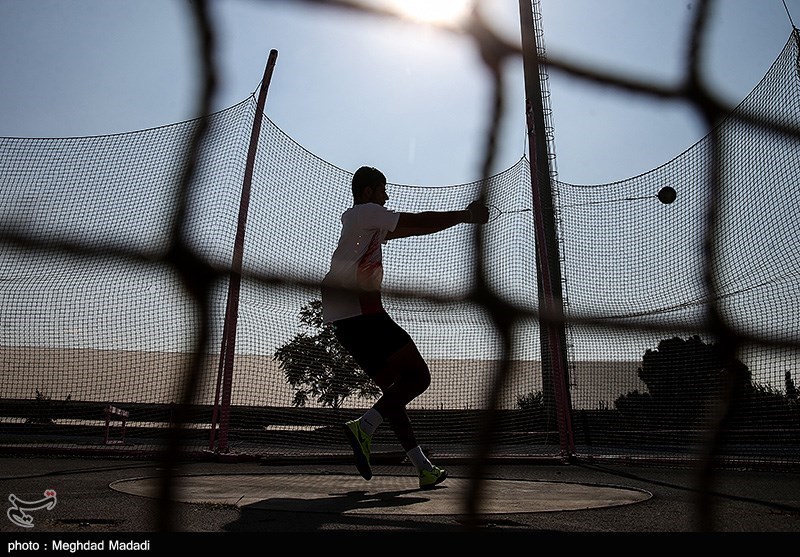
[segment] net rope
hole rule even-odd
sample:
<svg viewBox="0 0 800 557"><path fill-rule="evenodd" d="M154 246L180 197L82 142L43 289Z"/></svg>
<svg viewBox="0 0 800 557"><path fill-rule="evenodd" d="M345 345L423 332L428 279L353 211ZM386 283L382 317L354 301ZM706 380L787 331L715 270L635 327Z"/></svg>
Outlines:
<svg viewBox="0 0 800 557"><path fill-rule="evenodd" d="M677 458L690 452L704 428L702 410L717 387L718 363L707 321L709 303L717 303L727 324L743 339L740 358L749 376L729 443L731 459L798 461L800 410L796 391L800 302L797 177L800 172L800 98L796 31L756 89L711 134L671 161L644 174L610 184L576 185L554 180L569 333L570 395L579 455ZM0 138L0 295L3 311L0 335L3 447L21 451L33 447L108 447L102 410L110 405L130 410L123 452L162 448L179 403L202 315L168 257L178 207L187 212L180 234L191 251L217 273L210 292L210 339L184 433L187 451L207 448L215 402L228 282L255 97L209 116L191 186L183 195L179 186L197 120L115 135L68 138ZM384 247L386 307L416 340L432 371L432 387L409 405L422 442L437 455L470 455L503 353L502 340L486 308L475 300L477 249L485 263L485 282L496 300L518 313L512 333L511 372L499 400L494 455L558 455L557 434L543 405L537 308L537 271L529 162L524 156L515 165L482 181L436 186L388 183L389 205L399 211L460 209L481 195L504 213L485 226L479 248L467 227L456 227L433 236L395 240ZM344 416L356 416L373 401L348 392L333 408L311 396L303 406L295 406L298 385L290 385L274 354L301 333L316 334L300 323L301 310L315 301L339 232L339 215L351 204L350 173L310 153L266 117L260 133L245 241L231 403L231 450L261 455L348 454L337 429ZM721 139L721 218L715 230L717 292L709 293L703 266L715 136ZM375 452L397 450L390 430L384 427L373 442ZM662 204L655 194L666 185L677 190L675 202ZM690 393L675 364L689 370Z"/></svg>

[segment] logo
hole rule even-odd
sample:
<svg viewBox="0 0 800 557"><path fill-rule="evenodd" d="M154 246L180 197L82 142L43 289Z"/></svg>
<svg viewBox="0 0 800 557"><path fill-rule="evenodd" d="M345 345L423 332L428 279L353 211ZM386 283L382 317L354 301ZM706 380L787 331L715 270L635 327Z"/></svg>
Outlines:
<svg viewBox="0 0 800 557"><path fill-rule="evenodd" d="M34 526L33 521L33 517L26 512L29 511L34 511L43 509L52 510L55 506L57 502L55 489L48 489L44 491L44 498L36 501L23 501L13 494L9 495L9 500L12 505L7 512L7 516L12 523L18 526L26 528L31 528Z"/></svg>

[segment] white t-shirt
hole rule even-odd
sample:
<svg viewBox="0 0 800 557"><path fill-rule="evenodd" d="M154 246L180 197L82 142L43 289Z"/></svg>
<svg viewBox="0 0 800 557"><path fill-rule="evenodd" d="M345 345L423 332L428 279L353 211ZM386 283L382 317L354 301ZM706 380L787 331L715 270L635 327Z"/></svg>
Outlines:
<svg viewBox="0 0 800 557"><path fill-rule="evenodd" d="M395 230L400 214L375 203L356 204L341 215L342 228L340 238L331 260L330 268L322 282L323 321L327 323L338 320L365 314L375 313L383 310L380 292L383 277L382 248L387 232Z"/></svg>

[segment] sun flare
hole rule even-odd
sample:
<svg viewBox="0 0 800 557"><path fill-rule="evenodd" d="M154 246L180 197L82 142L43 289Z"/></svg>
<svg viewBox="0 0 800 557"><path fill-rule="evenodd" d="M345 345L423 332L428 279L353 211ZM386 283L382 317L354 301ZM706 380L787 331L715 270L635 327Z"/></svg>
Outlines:
<svg viewBox="0 0 800 557"><path fill-rule="evenodd" d="M465 21L470 14L473 4L473 0L390 0L391 8L405 18L419 22L451 27L459 25Z"/></svg>

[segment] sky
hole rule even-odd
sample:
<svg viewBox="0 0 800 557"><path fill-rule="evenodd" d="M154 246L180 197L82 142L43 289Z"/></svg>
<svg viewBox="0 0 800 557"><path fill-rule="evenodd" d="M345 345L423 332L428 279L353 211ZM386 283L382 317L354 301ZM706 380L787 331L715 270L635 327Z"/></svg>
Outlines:
<svg viewBox="0 0 800 557"><path fill-rule="evenodd" d="M352 171L364 164L380 167L392 183L420 185L454 184L479 180L489 111L489 79L474 43L461 34L405 19L383 17L285 0L215 0L211 2L220 81L213 103L215 110L234 105L257 91L271 49L279 51L265 110L269 118L307 150L338 167ZM0 4L0 73L0 137L67 137L121 133L183 121L197 116L198 62L190 8L186 0L3 0ZM707 133L691 109L681 102L653 100L588 83L552 70L549 81L558 179L575 184L601 184L635 176L668 162ZM660 84L678 84L685 70L686 39L695 7L689 0L540 0L546 55L622 75L644 77ZM748 94L778 55L792 30L790 16L800 22L800 0L717 0L702 66L710 88L732 106ZM527 152L522 61L514 58L503 67L507 100L494 172L511 167ZM518 2L510 0L486 0L480 8L496 31L511 42L520 42Z"/></svg>

